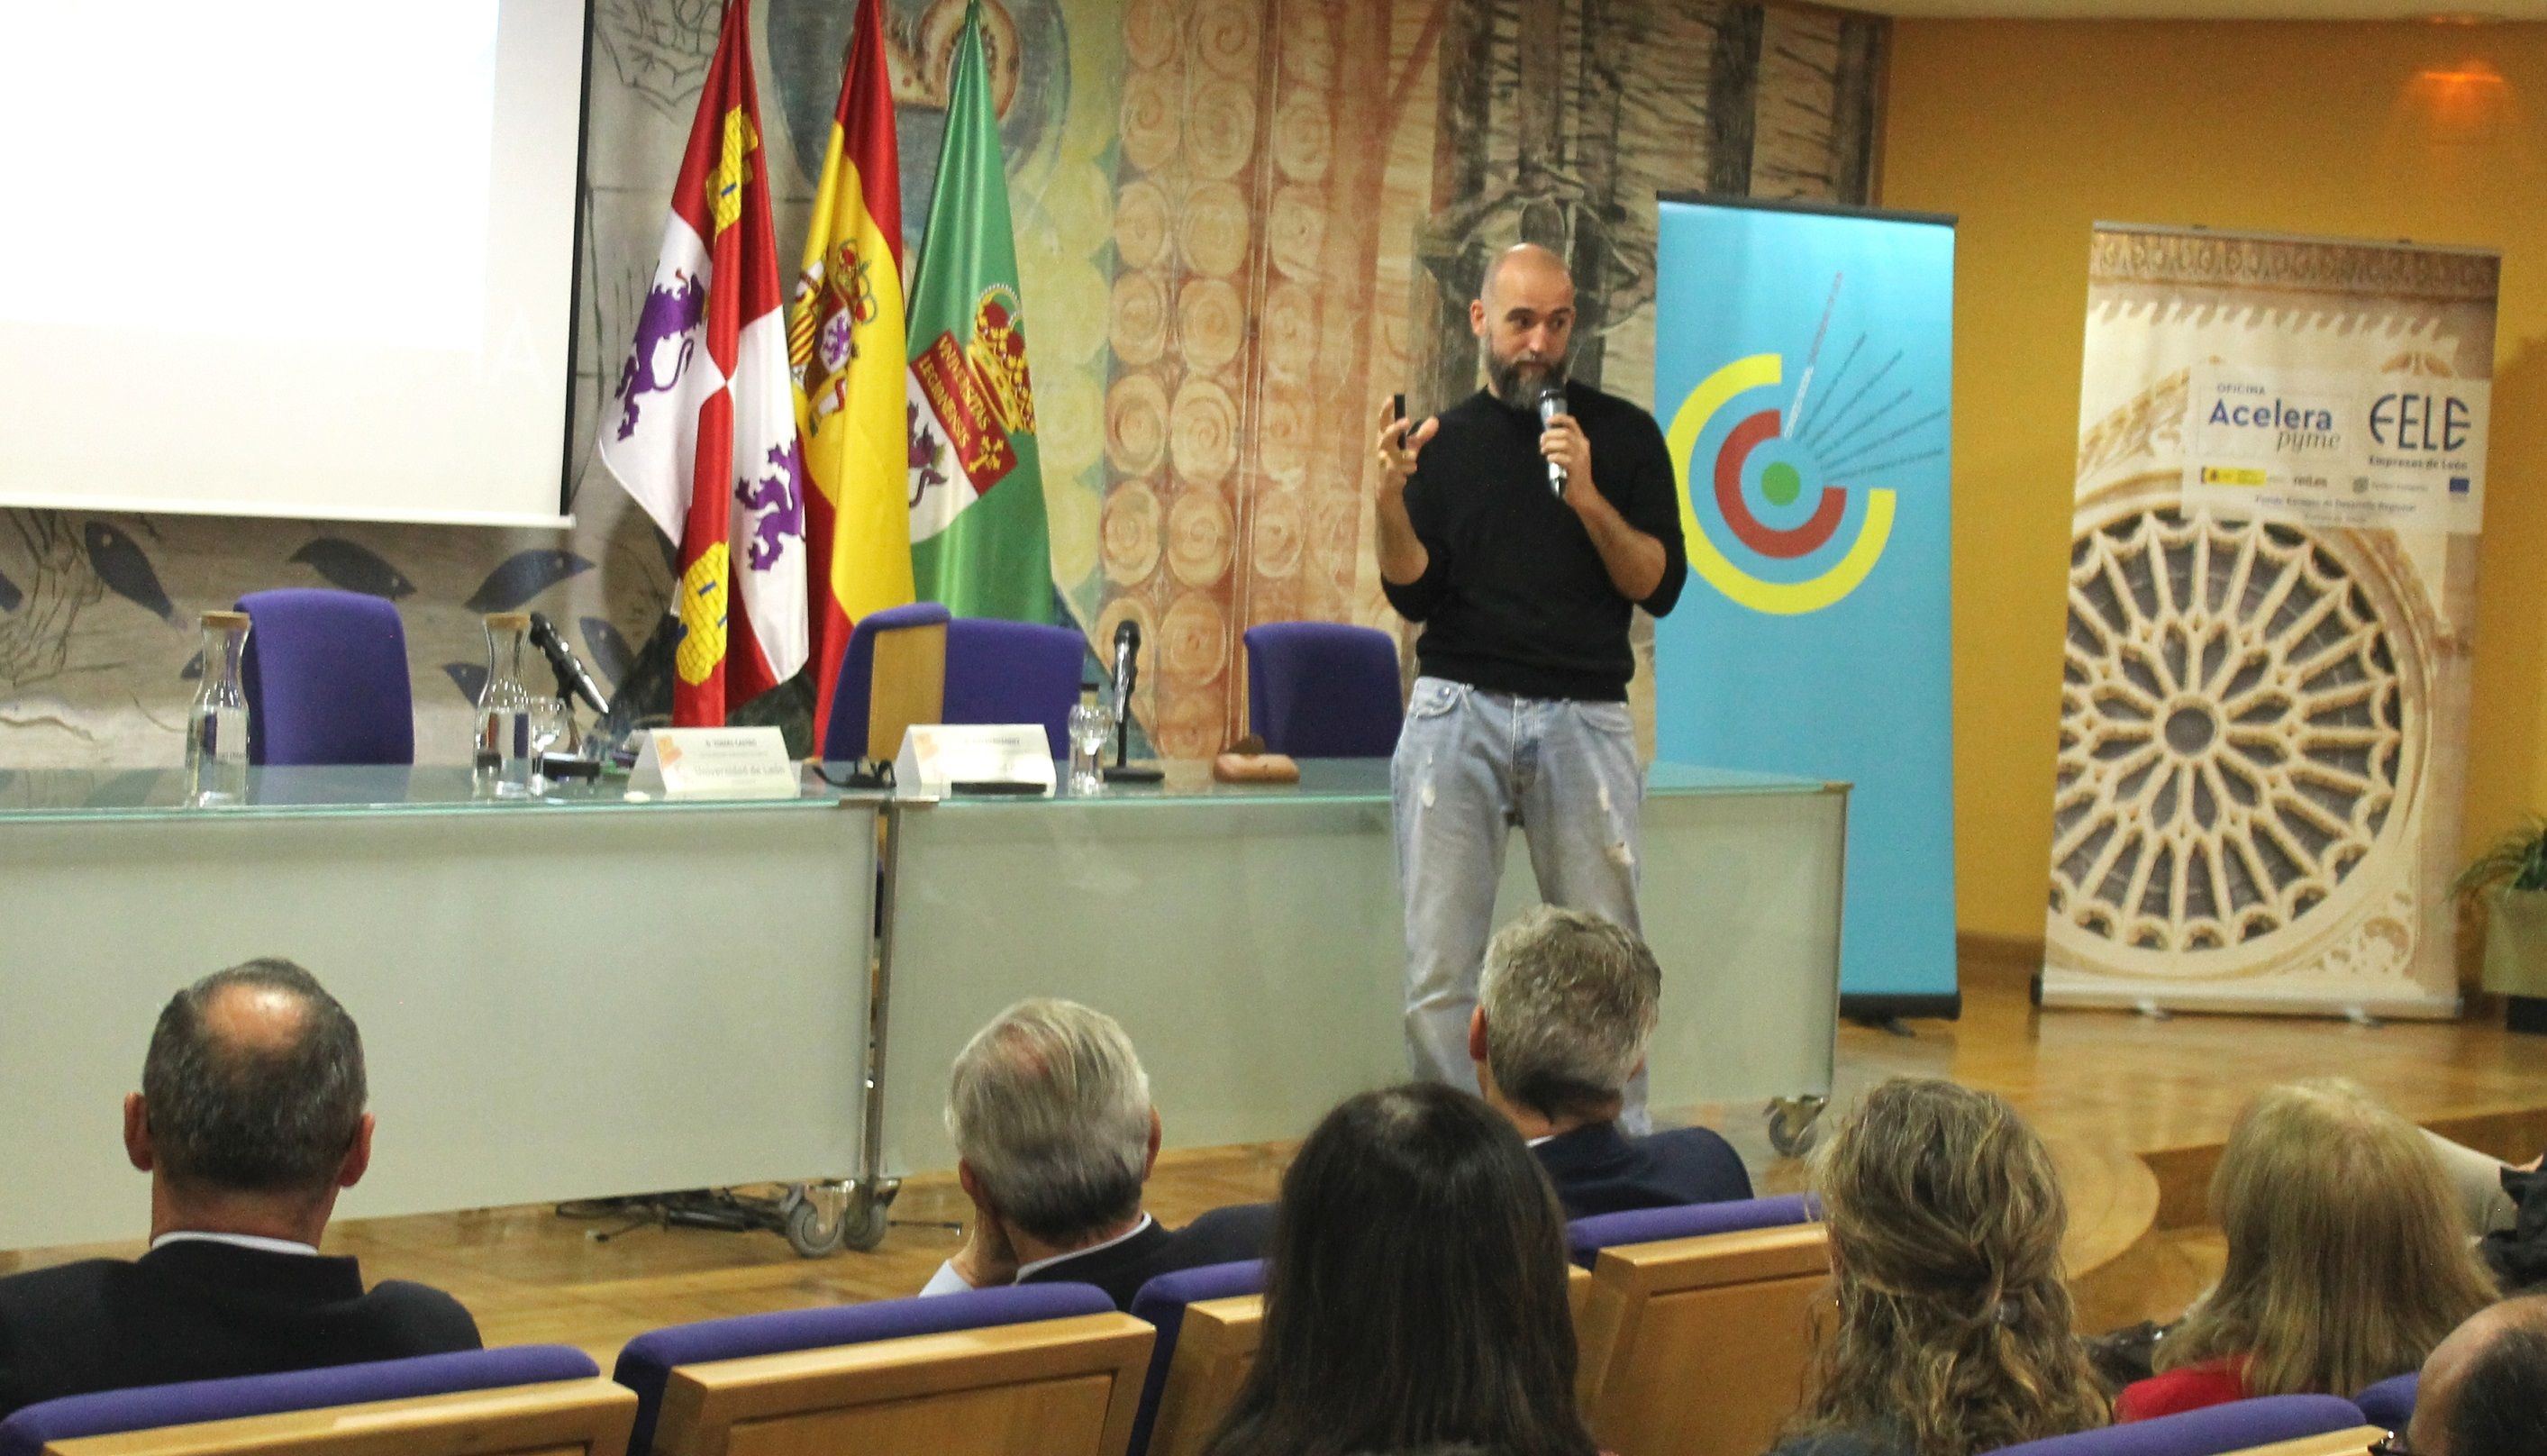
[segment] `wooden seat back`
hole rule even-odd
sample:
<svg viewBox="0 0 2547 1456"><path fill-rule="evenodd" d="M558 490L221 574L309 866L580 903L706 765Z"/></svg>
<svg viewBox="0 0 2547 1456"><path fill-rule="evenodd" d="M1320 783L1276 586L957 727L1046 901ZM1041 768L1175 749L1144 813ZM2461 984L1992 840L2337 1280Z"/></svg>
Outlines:
<svg viewBox="0 0 2547 1456"><path fill-rule="evenodd" d="M592 1378L359 1404L62 1440L45 1445L46 1456L242 1456L249 1452L294 1456L624 1456L637 1407L636 1394L606 1379Z"/></svg>
<svg viewBox="0 0 2547 1456"><path fill-rule="evenodd" d="M1129 1437L1156 1330L1124 1314L1103 1314L917 1336L673 1367L668 1377L653 1445L659 1456L802 1456L837 1452L884 1456L1122 1456Z"/></svg>
<svg viewBox="0 0 2547 1456"><path fill-rule="evenodd" d="M1602 1249L1577 1324L1581 1350L1578 1394L1595 1440L1614 1456L1754 1456L1774 1445L1779 1431L1800 1408L1811 1338L1812 1303L1826 1283L1829 1265L1824 1227L1806 1224Z"/></svg>

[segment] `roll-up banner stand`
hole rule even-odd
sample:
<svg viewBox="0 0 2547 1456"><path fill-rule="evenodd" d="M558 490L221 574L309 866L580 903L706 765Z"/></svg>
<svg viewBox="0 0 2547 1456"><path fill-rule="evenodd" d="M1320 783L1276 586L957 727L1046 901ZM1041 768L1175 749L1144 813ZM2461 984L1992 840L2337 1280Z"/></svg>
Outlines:
<svg viewBox="0 0 2547 1456"><path fill-rule="evenodd" d="M1853 783L1843 932L1842 1012L1852 1017L1954 1016L1960 1011L1954 922L1950 602L1950 430L1954 219L1945 215L1673 196L1659 203L1655 399L1682 487L1682 520L1693 577L1677 610L1656 625L1656 748L1665 758Z"/></svg>
<svg viewBox="0 0 2547 1456"><path fill-rule="evenodd" d="M2438 1017L2457 1011L2452 876L2457 866L2473 620L2501 258L2491 250L2099 222L2090 255L2042 994L2045 1005Z"/></svg>

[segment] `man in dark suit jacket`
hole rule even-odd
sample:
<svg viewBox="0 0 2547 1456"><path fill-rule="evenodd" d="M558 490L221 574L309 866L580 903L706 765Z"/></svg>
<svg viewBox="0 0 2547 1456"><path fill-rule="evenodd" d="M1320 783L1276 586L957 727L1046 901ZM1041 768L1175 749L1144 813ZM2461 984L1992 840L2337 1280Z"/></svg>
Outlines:
<svg viewBox="0 0 2547 1456"><path fill-rule="evenodd" d="M1484 1099L1514 1123L1540 1158L1569 1220L1601 1213L1748 1198L1752 1188L1740 1157L1721 1137L1703 1127L1630 1137L1618 1125L1628 1081L1644 1067L1646 1046L1658 1019L1661 972L1649 949L1633 934L1587 912L1544 906L1500 932L1488 947L1468 1043Z"/></svg>
<svg viewBox="0 0 2547 1456"><path fill-rule="evenodd" d="M976 1035L954 1062L947 1116L957 1148L959 1180L976 1213L965 1243L921 1291L923 1296L1013 1283L1081 1282L1097 1285L1126 1311L1141 1284L1161 1273L1261 1256L1272 1222L1270 1205L1247 1205L1207 1212L1182 1230L1168 1230L1143 1209L1141 1196L1161 1144L1162 1128L1140 1064L1121 1025L1100 1012L1065 1000L1031 999L1012 1005Z"/></svg>
<svg viewBox="0 0 2547 1456"><path fill-rule="evenodd" d="M131 1161L151 1176L151 1243L139 1260L92 1259L0 1278L0 1417L35 1402L102 1390L301 1369L480 1347L470 1314L447 1295L420 1285L388 1281L366 1292L356 1259L321 1255L316 1248L339 1192L367 1169L373 1138L358 1030L345 1010L301 967L269 959L220 972L179 992L162 1012L146 1055L142 1090L125 1099L125 1140Z"/></svg>

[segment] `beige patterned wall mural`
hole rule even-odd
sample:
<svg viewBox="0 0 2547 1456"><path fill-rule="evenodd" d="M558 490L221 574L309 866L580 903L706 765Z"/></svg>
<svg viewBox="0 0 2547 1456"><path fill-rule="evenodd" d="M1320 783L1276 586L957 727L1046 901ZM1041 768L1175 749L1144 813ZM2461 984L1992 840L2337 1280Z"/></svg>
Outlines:
<svg viewBox="0 0 2547 1456"><path fill-rule="evenodd" d="M1638 401L1650 400L1655 193L1686 191L1866 201L1884 23L1817 9L1651 0L986 0L1037 388L1057 598L1097 642L1128 616L1145 628L1143 727L1168 753L1206 753L1244 729L1243 630L1258 622L1320 617L1403 630L1381 600L1367 544L1366 434L1378 399L1403 390L1418 411L1452 402L1476 378L1464 306L1492 250L1525 237L1560 249L1584 283L1578 375ZM638 713L667 704L664 550L583 447L643 289L722 6L714 0L595 0L571 533L9 512L0 537L0 761L15 765L174 763L193 678L191 615L265 586L333 585L396 600L407 622L421 759L458 761L481 663L480 612L544 609ZM801 236L854 8L838 0L758 0L756 42L782 240ZM943 121L942 67L963 0L887 0L910 226L922 218ZM760 708L802 720L802 694Z"/></svg>

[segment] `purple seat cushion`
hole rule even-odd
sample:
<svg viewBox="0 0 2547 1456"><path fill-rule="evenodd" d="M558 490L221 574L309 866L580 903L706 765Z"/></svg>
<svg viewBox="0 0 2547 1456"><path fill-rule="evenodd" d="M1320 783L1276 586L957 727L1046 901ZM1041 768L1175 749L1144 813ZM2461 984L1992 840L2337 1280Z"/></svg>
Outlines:
<svg viewBox="0 0 2547 1456"><path fill-rule="evenodd" d="M927 1298L912 1298L745 1316L664 1328L638 1336L621 1349L612 1379L637 1393L640 1402L629 1450L650 1452L668 1373L677 1366L1094 1314L1114 1313L1114 1304L1102 1291L1089 1285L1056 1283L989 1288Z"/></svg>
<svg viewBox="0 0 2547 1456"><path fill-rule="evenodd" d="M1393 753L1402 719L1398 655L1393 638L1372 628L1325 622L1263 623L1244 633L1249 674L1249 724L1270 751L1297 757L1386 757Z"/></svg>
<svg viewBox="0 0 2547 1456"><path fill-rule="evenodd" d="M74 1396L24 1407L0 1424L0 1456L33 1456L50 1442L193 1423L367 1403L594 1377L598 1369L583 1351L561 1345L521 1345L337 1366L287 1373L182 1383Z"/></svg>
<svg viewBox="0 0 2547 1456"><path fill-rule="evenodd" d="M2404 1431L2414 1413L2418 1384L2418 1374L2411 1372L2372 1384L2353 1397L2353 1402L2370 1423L2392 1431Z"/></svg>
<svg viewBox="0 0 2547 1456"><path fill-rule="evenodd" d="M873 756L890 756L899 751L899 744L880 745L874 750L867 743L875 640L881 633L949 622L951 614L941 603L922 602L872 612L854 624L843 657L823 741L822 756L825 761L848 761Z"/></svg>
<svg viewBox="0 0 2547 1456"><path fill-rule="evenodd" d="M2324 1395L2293 1395L2244 1400L2132 1423L1999 1448L1999 1456L2209 1456L2349 1428L2366 1423L2361 1411L2347 1400Z"/></svg>
<svg viewBox="0 0 2547 1456"><path fill-rule="evenodd" d="M1080 701L1083 665L1088 654L1085 640L1074 629L992 619L958 618L948 628L943 721L951 725L1039 724L1044 728L1052 757L1065 760L1069 755L1068 715Z"/></svg>
<svg viewBox="0 0 2547 1456"><path fill-rule="evenodd" d="M1135 1295L1128 1313L1152 1325L1158 1332L1125 1456L1144 1456L1186 1308L1196 1302L1263 1293L1267 1266L1262 1258L1202 1266L1161 1275L1146 1282Z"/></svg>
<svg viewBox="0 0 2547 1456"><path fill-rule="evenodd" d="M1809 1223L1818 1217L1817 1206L1809 1195L1798 1194L1604 1214L1573 1221L1567 1227L1569 1250L1574 1262L1589 1269L1601 1248Z"/></svg>
<svg viewBox="0 0 2547 1456"><path fill-rule="evenodd" d="M242 687L249 713L249 759L256 765L412 764L414 757L412 698L401 619L393 603L361 593L311 588L290 588L248 594L235 603L252 620L242 661Z"/></svg>

